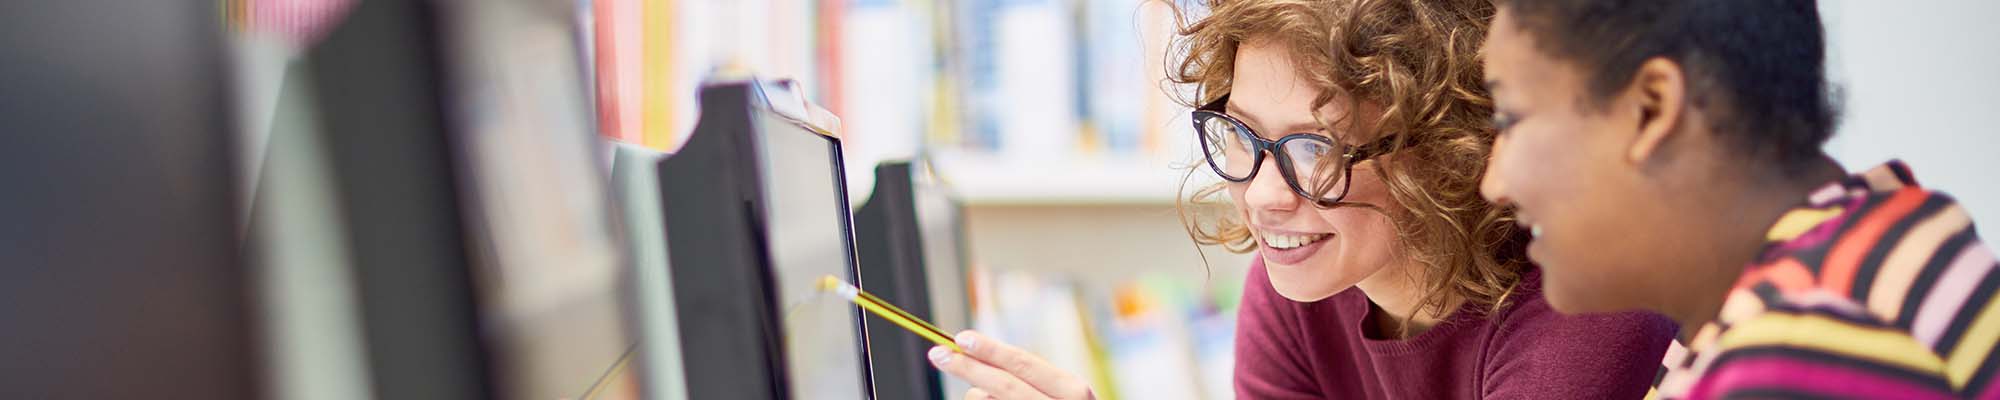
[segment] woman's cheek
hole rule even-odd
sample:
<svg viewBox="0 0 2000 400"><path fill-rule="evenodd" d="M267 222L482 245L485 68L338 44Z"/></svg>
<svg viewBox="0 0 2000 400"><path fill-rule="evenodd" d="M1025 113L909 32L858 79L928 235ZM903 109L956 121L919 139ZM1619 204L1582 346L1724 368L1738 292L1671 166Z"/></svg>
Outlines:
<svg viewBox="0 0 2000 400"><path fill-rule="evenodd" d="M1343 235L1341 243L1353 253L1342 258L1367 264L1383 263L1394 254L1393 244L1397 234L1392 220L1388 214L1401 209L1399 203L1390 196L1387 186L1373 169L1356 169L1355 174L1356 180L1345 201L1365 205L1365 207L1342 207L1320 210L1320 214L1338 235Z"/></svg>
<svg viewBox="0 0 2000 400"><path fill-rule="evenodd" d="M1371 209L1355 208L1351 207L1320 211L1320 215L1334 230L1344 244L1351 250L1366 253L1353 255L1358 256L1387 251L1388 244L1395 234L1392 221L1385 215Z"/></svg>

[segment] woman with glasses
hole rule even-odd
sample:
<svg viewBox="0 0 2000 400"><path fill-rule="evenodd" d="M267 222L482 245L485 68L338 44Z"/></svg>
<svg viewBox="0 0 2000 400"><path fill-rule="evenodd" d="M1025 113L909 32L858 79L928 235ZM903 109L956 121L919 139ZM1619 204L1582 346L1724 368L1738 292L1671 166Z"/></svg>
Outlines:
<svg viewBox="0 0 2000 400"><path fill-rule="evenodd" d="M1196 242L1256 253L1244 291L1236 337L1235 392L1241 398L1437 399L1486 398L1586 399L1637 398L1646 394L1674 331L1672 323L1654 314L1560 315L1541 296L1537 269L1522 257L1527 233L1514 225L1511 214L1482 200L1477 186L1496 133L1489 123L1493 105L1482 84L1478 49L1494 10L1489 0L1422 1L1312 0L1209 0L1210 15L1181 28L1172 80L1199 88L1192 118L1205 163L1196 172L1218 174L1225 182L1195 191L1183 205L1183 219ZM975 385L965 398L1068 399L1093 397L1088 383L1025 352L969 330L957 336L964 355L934 348L931 359L941 370Z"/></svg>

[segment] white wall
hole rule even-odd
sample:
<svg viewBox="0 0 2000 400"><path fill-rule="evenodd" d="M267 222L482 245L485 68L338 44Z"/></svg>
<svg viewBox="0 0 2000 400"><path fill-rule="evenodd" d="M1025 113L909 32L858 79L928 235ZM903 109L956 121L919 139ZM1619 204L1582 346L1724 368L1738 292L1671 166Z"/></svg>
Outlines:
<svg viewBox="0 0 2000 400"><path fill-rule="evenodd" d="M2000 227L2000 167L2000 107L2000 22L2000 1L1977 0L1880 1L1876 0L1821 0L1821 6L1829 43L1829 74L1836 84L1846 88L1844 119L1827 150L1850 170L1865 169L1895 157L1908 163L1922 185L1954 195L1972 213L1977 227Z"/></svg>

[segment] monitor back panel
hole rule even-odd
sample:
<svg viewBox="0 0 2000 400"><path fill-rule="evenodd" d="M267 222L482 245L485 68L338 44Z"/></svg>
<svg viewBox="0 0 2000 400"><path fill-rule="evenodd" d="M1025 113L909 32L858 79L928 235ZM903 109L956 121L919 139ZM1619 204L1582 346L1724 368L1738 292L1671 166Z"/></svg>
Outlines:
<svg viewBox="0 0 2000 400"><path fill-rule="evenodd" d="M788 98L758 82L716 84L702 90L702 113L695 132L678 152L662 161L659 170L674 301L678 320L688 395L692 398L871 398L859 308L816 292L812 283L826 274L849 280L856 278L850 217L847 210L837 139L793 120L797 115L773 104Z"/></svg>
<svg viewBox="0 0 2000 400"><path fill-rule="evenodd" d="M339 25L304 55L317 96L324 146L346 228L367 352L369 375L377 398L465 399L494 397L488 386L486 346L478 330L477 304L448 132L443 64L435 6L432 2L358 1Z"/></svg>
<svg viewBox="0 0 2000 400"><path fill-rule="evenodd" d="M0 270L0 365L0 398L180 398L233 399L259 397L248 275L238 245L240 229L232 118L217 1L79 1L0 3L0 65L0 163Z"/></svg>
<svg viewBox="0 0 2000 400"><path fill-rule="evenodd" d="M751 92L746 88L723 89L713 88L701 92L702 114L693 134L678 152L659 163L658 170L674 296L689 398L778 399L787 395L773 294L766 282L770 281L769 259L761 230L765 216L761 207L761 187L751 142L754 129Z"/></svg>
<svg viewBox="0 0 2000 400"><path fill-rule="evenodd" d="M888 162L875 167L875 187L868 200L855 214L863 289L929 322L933 318L925 260L925 246L913 196L910 162ZM878 399L942 399L944 395L937 372L927 363L925 353L934 344L879 318L868 319L870 356Z"/></svg>

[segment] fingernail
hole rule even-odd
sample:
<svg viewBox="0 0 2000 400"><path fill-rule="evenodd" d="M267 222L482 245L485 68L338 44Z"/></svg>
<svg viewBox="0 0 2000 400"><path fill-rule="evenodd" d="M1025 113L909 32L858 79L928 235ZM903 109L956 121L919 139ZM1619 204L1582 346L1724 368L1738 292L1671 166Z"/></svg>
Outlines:
<svg viewBox="0 0 2000 400"><path fill-rule="evenodd" d="M933 346L928 353L928 357L932 360L935 365L941 366L947 364L951 359L952 355L950 350L940 346Z"/></svg>
<svg viewBox="0 0 2000 400"><path fill-rule="evenodd" d="M965 351L973 351L978 341L968 332L961 332L954 338L957 345Z"/></svg>

